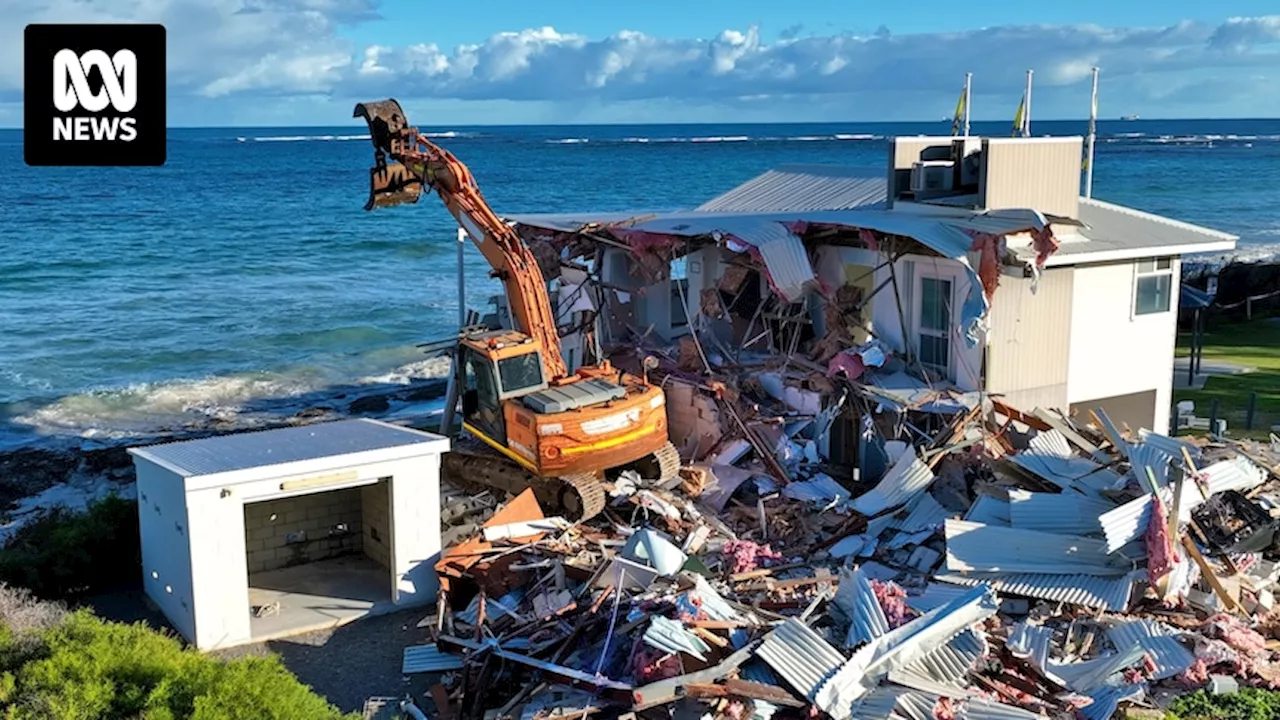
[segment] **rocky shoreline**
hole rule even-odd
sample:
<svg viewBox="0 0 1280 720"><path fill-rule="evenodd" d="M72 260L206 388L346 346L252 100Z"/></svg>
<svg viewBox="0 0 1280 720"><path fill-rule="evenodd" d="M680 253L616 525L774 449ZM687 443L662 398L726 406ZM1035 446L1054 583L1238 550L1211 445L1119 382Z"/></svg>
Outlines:
<svg viewBox="0 0 1280 720"><path fill-rule="evenodd" d="M306 407L297 411L299 398L265 400L242 418L210 417L205 420L152 433L105 441L66 437L52 437L0 453L0 539L5 539L29 518L55 504L75 508L109 494L132 496L135 474L129 447L250 431L302 425L355 417L383 419L417 427L431 426L431 408L440 404L447 390L447 381L439 377L371 389L367 386L340 387L306 397Z"/></svg>

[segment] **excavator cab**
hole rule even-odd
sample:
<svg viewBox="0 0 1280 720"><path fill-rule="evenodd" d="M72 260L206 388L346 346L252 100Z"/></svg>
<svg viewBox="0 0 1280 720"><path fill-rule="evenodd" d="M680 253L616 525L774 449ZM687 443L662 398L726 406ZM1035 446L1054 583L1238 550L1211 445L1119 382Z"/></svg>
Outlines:
<svg viewBox="0 0 1280 720"><path fill-rule="evenodd" d="M466 338L459 345L460 358L457 366L461 372L463 422L488 439L500 444L507 444L508 438L503 402L544 390L550 385L544 376L541 349L533 339L521 333L505 330L497 330Z"/></svg>

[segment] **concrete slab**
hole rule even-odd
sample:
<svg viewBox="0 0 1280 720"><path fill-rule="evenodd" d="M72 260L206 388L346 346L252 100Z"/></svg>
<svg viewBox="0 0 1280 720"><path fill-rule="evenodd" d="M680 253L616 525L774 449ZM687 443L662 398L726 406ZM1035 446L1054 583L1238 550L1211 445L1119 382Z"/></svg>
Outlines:
<svg viewBox="0 0 1280 720"><path fill-rule="evenodd" d="M253 643L339 626L363 618L397 611L402 609L392 604L390 571L363 555L353 555L249 575L249 598L252 612L265 607L261 617L251 613L250 625Z"/></svg>
<svg viewBox="0 0 1280 720"><path fill-rule="evenodd" d="M1174 389L1187 389L1198 390L1203 388L1208 378L1217 375L1237 375L1255 372L1257 368L1223 361L1203 360L1200 365L1200 371L1189 383L1188 372L1190 359L1186 357L1176 357L1174 361L1173 384Z"/></svg>

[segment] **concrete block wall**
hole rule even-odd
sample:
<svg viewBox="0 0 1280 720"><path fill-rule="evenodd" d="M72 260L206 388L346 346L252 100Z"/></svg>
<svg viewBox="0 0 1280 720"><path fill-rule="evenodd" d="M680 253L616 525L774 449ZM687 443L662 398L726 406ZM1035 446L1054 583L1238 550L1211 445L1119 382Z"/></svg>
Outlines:
<svg viewBox="0 0 1280 720"><path fill-rule="evenodd" d="M367 485L359 488L362 510L362 545L364 554L387 569L391 567L390 545L391 541L390 510L390 479L384 479L373 485Z"/></svg>
<svg viewBox="0 0 1280 720"><path fill-rule="evenodd" d="M350 488L289 498L245 504L246 547L249 573L257 573L361 550L363 521L361 488ZM347 530L346 536L331 534L343 523Z"/></svg>

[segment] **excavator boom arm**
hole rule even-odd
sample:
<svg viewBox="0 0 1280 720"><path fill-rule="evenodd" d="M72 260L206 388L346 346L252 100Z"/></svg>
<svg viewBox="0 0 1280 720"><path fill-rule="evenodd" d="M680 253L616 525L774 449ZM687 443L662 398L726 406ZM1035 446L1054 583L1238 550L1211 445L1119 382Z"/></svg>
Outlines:
<svg viewBox="0 0 1280 720"><path fill-rule="evenodd" d="M365 209L417 202L424 186L434 189L448 210L477 246L505 287L511 314L519 330L538 341L542 349L543 370L548 381L563 378L567 372L562 355L555 317L544 277L534 255L516 232L495 213L484 198L469 169L450 152L430 141L409 125L398 101L388 100L356 105L353 117L363 117L368 124L375 149L375 164L371 171L371 192Z"/></svg>

